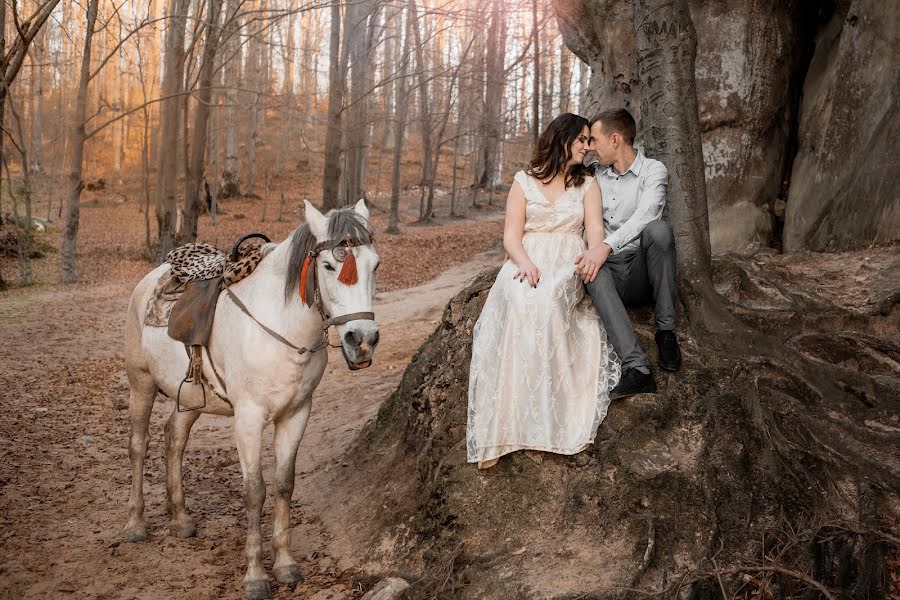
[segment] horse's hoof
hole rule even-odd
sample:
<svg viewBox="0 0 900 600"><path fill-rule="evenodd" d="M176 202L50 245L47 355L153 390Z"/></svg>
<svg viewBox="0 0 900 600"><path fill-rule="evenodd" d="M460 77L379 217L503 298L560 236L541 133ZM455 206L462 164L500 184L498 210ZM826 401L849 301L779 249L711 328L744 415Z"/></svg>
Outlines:
<svg viewBox="0 0 900 600"><path fill-rule="evenodd" d="M190 520L178 523L171 523L170 528L171 532L176 536L183 539L195 537L197 533L196 525Z"/></svg>
<svg viewBox="0 0 900 600"><path fill-rule="evenodd" d="M283 584L294 585L303 581L303 577L300 572L299 567L295 564L279 567L276 566L273 570L275 577L278 582Z"/></svg>
<svg viewBox="0 0 900 600"><path fill-rule="evenodd" d="M271 591L267 580L262 580L260 581L252 581L244 583L245 596L246 600L267 600L271 598Z"/></svg>
<svg viewBox="0 0 900 600"><path fill-rule="evenodd" d="M135 543L144 541L148 538L145 527L130 527L125 529L124 533L126 541L130 543Z"/></svg>

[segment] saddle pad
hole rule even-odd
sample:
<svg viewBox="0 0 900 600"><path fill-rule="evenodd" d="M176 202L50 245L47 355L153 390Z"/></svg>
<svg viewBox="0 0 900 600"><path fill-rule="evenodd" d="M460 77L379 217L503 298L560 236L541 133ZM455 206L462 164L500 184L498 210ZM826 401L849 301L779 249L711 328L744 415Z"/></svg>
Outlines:
<svg viewBox="0 0 900 600"><path fill-rule="evenodd" d="M211 245L204 243L189 243L178 247L170 251L166 256L166 260L172 267L172 273L174 277L183 282L212 279L221 276L225 269L226 255Z"/></svg>
<svg viewBox="0 0 900 600"><path fill-rule="evenodd" d="M165 261L172 265L172 275L181 282L212 279L224 276L225 285L231 285L241 280L252 273L262 258L259 244L248 244L241 247L236 261L228 261L226 255L211 245L203 243L189 243L174 249L167 254Z"/></svg>
<svg viewBox="0 0 900 600"><path fill-rule="evenodd" d="M183 293L185 284L173 277L171 269L162 275L158 281L153 294L148 302L145 316L144 325L158 327L167 327L171 311L174 304Z"/></svg>

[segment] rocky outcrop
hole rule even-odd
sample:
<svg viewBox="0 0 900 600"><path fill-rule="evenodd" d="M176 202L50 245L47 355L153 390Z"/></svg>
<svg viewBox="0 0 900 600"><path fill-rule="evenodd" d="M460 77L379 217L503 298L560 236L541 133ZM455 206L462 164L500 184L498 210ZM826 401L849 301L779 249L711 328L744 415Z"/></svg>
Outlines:
<svg viewBox="0 0 900 600"><path fill-rule="evenodd" d="M783 241L787 250L842 248L897 238L900 216L895 188L900 174L898 163L887 158L887 143L897 137L898 38L898 4L865 0L815 4L772 0L691 0L690 7L698 38L696 77L709 209L711 245L714 253L738 249L751 241L777 242L782 214L779 207L789 198ZM589 114L601 108L626 107L639 117L640 89L633 38L631 2L558 0L555 4L565 44L592 68ZM813 48L816 56L807 75ZM867 148L865 154L849 148Z"/></svg>
<svg viewBox="0 0 900 600"><path fill-rule="evenodd" d="M792 170L783 239L785 252L856 247L900 238L900 160L892 146L900 136L900 60L900 3L872 0L855 0L843 11L837 12L817 37L815 53L804 84L799 133L799 146Z"/></svg>
<svg viewBox="0 0 900 600"><path fill-rule="evenodd" d="M691 3L691 11L698 37L696 75L710 220L710 241L714 252L738 249L750 241L768 242L773 230L772 208L782 191L785 173L789 166L790 137L799 85L793 80L802 58L802 38L798 30L796 1L760 0L749 2L723 2L719 0L696 0Z"/></svg>

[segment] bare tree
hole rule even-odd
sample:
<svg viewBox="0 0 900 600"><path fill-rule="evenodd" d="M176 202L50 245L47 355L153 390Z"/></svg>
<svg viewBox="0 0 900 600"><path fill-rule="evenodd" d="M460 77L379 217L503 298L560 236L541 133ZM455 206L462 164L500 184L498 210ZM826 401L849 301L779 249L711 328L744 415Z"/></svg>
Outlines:
<svg viewBox="0 0 900 600"><path fill-rule="evenodd" d="M75 259L77 235L79 224L79 209L81 192L83 187L82 175L84 146L86 137L85 131L88 85L91 77L91 47L97 15L99 0L88 0L84 41L76 102L69 133L69 179L68 200L62 254L60 278L63 283L70 283L76 281Z"/></svg>
<svg viewBox="0 0 900 600"><path fill-rule="evenodd" d="M399 74L396 82L397 106L393 128L396 133L396 140L393 147L390 208L389 225L386 231L390 233L399 233L399 202L401 183L401 177L402 141L406 124L410 84L407 80L409 59L411 51L412 25L412 15L408 13L406 17L406 26L400 58Z"/></svg>
<svg viewBox="0 0 900 600"><path fill-rule="evenodd" d="M185 180L182 227L179 233L179 243L194 242L197 236L198 213L201 209L200 190L206 159L208 124L212 99L212 86L213 70L221 32L220 23L222 0L207 0L207 11L206 36L200 69L198 87L196 92L197 104L194 112L193 137L190 147L192 154Z"/></svg>
<svg viewBox="0 0 900 600"><path fill-rule="evenodd" d="M334 208L337 204L340 173L340 160L342 125L342 109L344 90L344 62L341 51L341 10L340 3L336 0L332 0L331 13L329 53L329 82L327 126L325 140L322 202L325 209Z"/></svg>

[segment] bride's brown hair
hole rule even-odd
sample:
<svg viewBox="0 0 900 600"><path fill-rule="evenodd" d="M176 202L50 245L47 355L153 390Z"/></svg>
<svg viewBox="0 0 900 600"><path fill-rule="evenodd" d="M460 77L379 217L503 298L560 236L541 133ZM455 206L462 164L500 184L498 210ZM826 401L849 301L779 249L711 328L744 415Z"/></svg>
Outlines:
<svg viewBox="0 0 900 600"><path fill-rule="evenodd" d="M566 169L566 165L571 158L571 146L584 129L589 126L589 122L586 118L570 113L564 113L553 120L539 137L537 145L534 150L527 174L545 183ZM575 164L567 171L565 177L565 188L583 185L586 176L592 173L592 168L579 164Z"/></svg>

